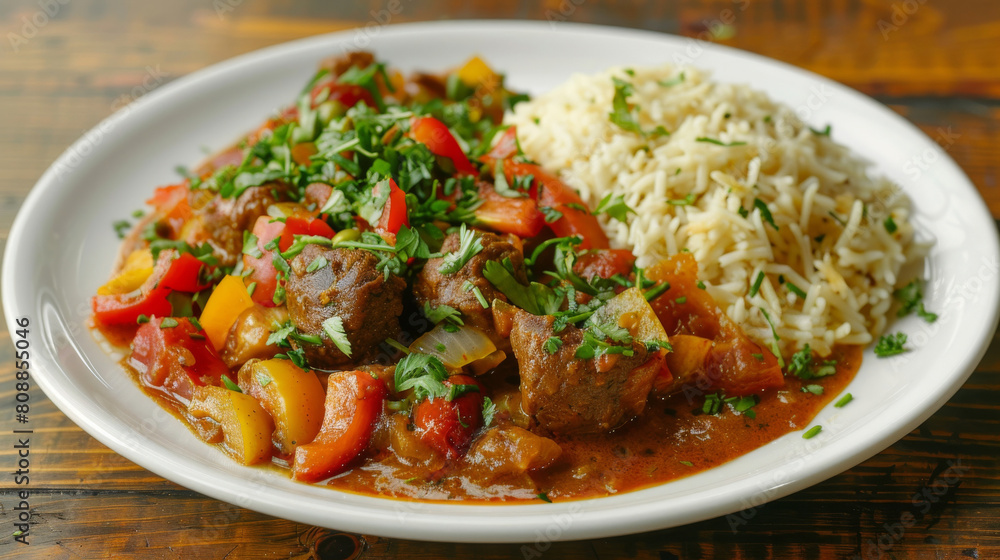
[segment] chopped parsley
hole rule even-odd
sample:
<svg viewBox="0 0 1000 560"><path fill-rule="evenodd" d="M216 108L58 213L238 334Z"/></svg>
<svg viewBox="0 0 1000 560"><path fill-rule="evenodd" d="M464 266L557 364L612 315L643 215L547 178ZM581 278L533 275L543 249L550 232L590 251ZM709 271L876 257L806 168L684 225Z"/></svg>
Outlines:
<svg viewBox="0 0 1000 560"><path fill-rule="evenodd" d="M811 127L809 128L812 133L818 136L825 136L830 137L832 128L830 124L827 124L824 129L820 130L815 129Z"/></svg>
<svg viewBox="0 0 1000 560"><path fill-rule="evenodd" d="M666 204L677 206L689 206L694 204L696 198L694 193L688 193L684 198L680 199L668 199Z"/></svg>
<svg viewBox="0 0 1000 560"><path fill-rule="evenodd" d="M824 391L823 386L815 384L811 384L802 386L802 392L810 393L814 395L822 395Z"/></svg>
<svg viewBox="0 0 1000 560"><path fill-rule="evenodd" d="M764 272L760 271L751 287L749 293L749 297L754 297L758 293L764 279Z"/></svg>
<svg viewBox="0 0 1000 560"><path fill-rule="evenodd" d="M754 198L754 207L759 210L762 218L765 222L769 224L778 232L779 228L775 223L772 215L765 202L758 198Z"/></svg>
<svg viewBox="0 0 1000 560"><path fill-rule="evenodd" d="M686 296L683 296L679 297L674 299L676 300L674 300L676 304L684 304L688 301L687 300Z"/></svg>
<svg viewBox="0 0 1000 560"><path fill-rule="evenodd" d="M696 138L697 143L698 142L710 143L716 145L725 147L729 147L742 146L748 144L744 141L724 142L717 139L706 137L700 137Z"/></svg>
<svg viewBox="0 0 1000 560"><path fill-rule="evenodd" d="M471 258L483 250L482 240L480 236L475 230L467 229L464 223L460 226L460 246L458 251L449 253L444 256L442 264L439 266L438 271L443 274L452 274L459 271Z"/></svg>
<svg viewBox="0 0 1000 560"><path fill-rule="evenodd" d="M468 280L465 280L462 285L462 289L467 292L472 292L475 296L477 300L484 309L488 309L490 305L480 289Z"/></svg>
<svg viewBox="0 0 1000 560"><path fill-rule="evenodd" d="M311 273L316 271L328 265L329 261L322 255L317 257L307 266L306 271L307 273Z"/></svg>
<svg viewBox="0 0 1000 560"><path fill-rule="evenodd" d="M437 324L445 321L460 326L464 324L459 311L453 307L446 305L441 305L436 307L432 307L429 302L425 302L423 310L425 315L432 323Z"/></svg>
<svg viewBox="0 0 1000 560"><path fill-rule="evenodd" d="M907 334L901 333L890 334L881 336L877 342L874 351L877 357L887 357L900 354L906 351L904 346L908 339Z"/></svg>
<svg viewBox="0 0 1000 560"><path fill-rule="evenodd" d="M351 343L347 337L342 320L339 316L331 316L322 322L322 326L323 330L326 335L344 355L351 357L352 353Z"/></svg>
<svg viewBox="0 0 1000 560"><path fill-rule="evenodd" d="M122 220L114 221L112 225L116 234L119 239L124 239L127 235L132 226L128 221Z"/></svg>
<svg viewBox="0 0 1000 560"><path fill-rule="evenodd" d="M664 87L671 87L679 84L685 82L685 72L682 71L678 76L668 79L660 80L656 83Z"/></svg>
<svg viewBox="0 0 1000 560"><path fill-rule="evenodd" d="M558 337L553 336L548 338L544 344L544 349L550 354L555 354L563 344L563 341Z"/></svg>
<svg viewBox="0 0 1000 560"><path fill-rule="evenodd" d="M902 306L897 313L897 317L903 317L915 311L917 315L929 323L932 323L937 320L938 315L927 311L924 307L922 300L923 296L921 285L919 279L914 279L905 286L893 292L894 298L901 302Z"/></svg>
<svg viewBox="0 0 1000 560"><path fill-rule="evenodd" d="M259 371L255 373L255 377L261 388L265 387L270 384L274 380L269 376Z"/></svg>
<svg viewBox="0 0 1000 560"><path fill-rule="evenodd" d="M788 290L800 298L804 300L807 296L806 292L801 289L791 282L786 280L785 285Z"/></svg>
<svg viewBox="0 0 1000 560"><path fill-rule="evenodd" d="M547 495L545 492L541 492L537 494L538 499L548 503L552 503L552 501Z"/></svg>
<svg viewBox="0 0 1000 560"><path fill-rule="evenodd" d="M261 258L263 255L258 246L258 237L249 231L244 231L243 238L243 243L242 254L250 256L254 258Z"/></svg>
<svg viewBox="0 0 1000 560"><path fill-rule="evenodd" d="M632 84L628 82L612 76L614 87L614 94L612 102L612 112L608 114L611 122L624 130L640 134L642 133L638 121L637 116L627 101L627 97L633 93L633 88Z"/></svg>
<svg viewBox="0 0 1000 560"><path fill-rule="evenodd" d="M415 398L419 401L428 398L432 399L446 397L450 390L443 382L449 375L439 358L431 355L412 352L398 362L395 372L395 387L397 392L413 389Z"/></svg>
<svg viewBox="0 0 1000 560"><path fill-rule="evenodd" d="M223 385L229 390L237 392L242 393L242 389L227 376L229 375L222 375L221 378Z"/></svg>
<svg viewBox="0 0 1000 560"><path fill-rule="evenodd" d="M160 325L160 328L163 329L176 327L180 324L174 317L168 317L163 319Z"/></svg>
<svg viewBox="0 0 1000 560"><path fill-rule="evenodd" d="M884 226L886 230L889 234L893 234L899 229L893 218L891 214L884 220Z"/></svg>
<svg viewBox="0 0 1000 560"><path fill-rule="evenodd" d="M703 290L707 289L706 288L706 286L703 281L699 280L698 280L696 284L697 288Z"/></svg>
<svg viewBox="0 0 1000 560"><path fill-rule="evenodd" d="M539 210L543 213L545 223L551 224L557 221L563 217L563 213L553 207L547 206L539 206Z"/></svg>
<svg viewBox="0 0 1000 560"><path fill-rule="evenodd" d="M487 427L491 425L496 413L496 406L489 396L484 398L482 408L483 426Z"/></svg>
<svg viewBox="0 0 1000 560"><path fill-rule="evenodd" d="M810 439L814 437L819 434L822 430L822 425L816 425L811 428L805 432L802 436L803 439Z"/></svg>
<svg viewBox="0 0 1000 560"><path fill-rule="evenodd" d="M749 213L749 211L741 205L738 210L738 214L745 219L746 218L748 217Z"/></svg>
<svg viewBox="0 0 1000 560"><path fill-rule="evenodd" d="M843 397L838 400L833 406L837 408L841 408L845 406L854 399L851 393L846 393Z"/></svg>
<svg viewBox="0 0 1000 560"><path fill-rule="evenodd" d="M758 307L768 324L772 333L772 340L770 341L770 345L772 352L778 360L780 367L784 367L785 363L781 354L778 344L780 339L773 322L770 316L765 309Z"/></svg>
<svg viewBox="0 0 1000 560"><path fill-rule="evenodd" d="M694 466L692 462L688 461L679 461L679 463L683 465L688 467L692 467Z"/></svg>
<svg viewBox="0 0 1000 560"><path fill-rule="evenodd" d="M624 223L629 213L634 213L636 212L625 203L623 195L614 195L610 193L603 198L595 209L593 214L597 215L604 213L617 220Z"/></svg>
<svg viewBox="0 0 1000 560"><path fill-rule="evenodd" d="M836 373L836 360L828 360L818 363L814 358L808 342L804 347L793 355L788 363L787 372L801 379L806 380L825 377Z"/></svg>

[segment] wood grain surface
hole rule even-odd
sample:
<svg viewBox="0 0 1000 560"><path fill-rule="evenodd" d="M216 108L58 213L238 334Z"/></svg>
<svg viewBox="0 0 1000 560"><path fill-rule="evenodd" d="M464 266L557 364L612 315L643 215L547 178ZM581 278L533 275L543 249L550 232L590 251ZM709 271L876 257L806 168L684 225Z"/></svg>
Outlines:
<svg viewBox="0 0 1000 560"><path fill-rule="evenodd" d="M411 542L329 531L270 517L208 498L153 475L106 448L76 426L35 388L31 394L31 545L18 544L12 535L18 501L11 471L16 470L13 343L5 329L0 334L0 462L0 536L0 558L524 558L753 559L1000 558L1000 344L995 340L971 379L940 411L903 439L861 465L797 494L736 514L675 529L593 541L483 545ZM756 0L680 1L550 0L540 2L489 0L423 0L407 2L391 22L473 18L529 19L599 23L687 35L746 49L823 74L883 101L938 141L973 179L995 217L1000 217L1000 153L1000 3L993 0ZM229 57L296 38L368 24L378 19L384 2L257 0L173 0L166 2L111 0L2 0L0 9L0 237L6 247L10 223L29 190L45 169L73 140L125 103L166 82Z"/></svg>

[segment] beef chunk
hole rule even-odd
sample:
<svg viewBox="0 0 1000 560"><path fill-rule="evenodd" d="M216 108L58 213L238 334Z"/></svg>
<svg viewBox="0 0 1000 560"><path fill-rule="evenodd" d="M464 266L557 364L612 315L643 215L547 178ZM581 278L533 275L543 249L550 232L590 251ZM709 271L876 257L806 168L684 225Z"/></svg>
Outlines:
<svg viewBox="0 0 1000 560"><path fill-rule="evenodd" d="M519 365L522 408L532 419L532 424L554 434L605 432L616 428L642 412L659 366L654 360L647 363L649 356L643 344L633 343L634 356L607 355L594 359L577 359L574 354L584 339L584 330L569 326L556 335L552 327L554 318L550 316L538 316L519 310L514 317L510 340ZM564 342L554 354L545 349L546 340L557 335Z"/></svg>
<svg viewBox="0 0 1000 560"><path fill-rule="evenodd" d="M389 337L395 337L399 330L398 318L403 309L402 295L407 283L401 278L392 274L386 279L381 271L376 270L377 257L364 249L331 249L308 244L290 263L291 270L286 285L286 300L290 318L302 334L320 336L323 342L320 346L302 342L306 357L311 366L327 369L346 364L362 362L373 357L380 343ZM341 352L323 332L322 322L335 315L341 319L352 350L350 358ZM310 273L305 270L318 257L324 258L330 263Z"/></svg>
<svg viewBox="0 0 1000 560"><path fill-rule="evenodd" d="M243 231L252 230L257 219L266 215L268 206L280 202L290 200L287 195L289 188L287 184L276 182L256 187L251 187L235 198L225 198L218 196L196 211L195 218L201 226L187 233L185 240L194 245L206 241L212 245L222 266L234 266L241 255L243 244ZM192 208L200 208L192 198L201 196L201 191L191 191L190 196Z"/></svg>
<svg viewBox="0 0 1000 560"><path fill-rule="evenodd" d="M448 305L460 311L465 324L481 329L497 342L491 309L483 307L472 290L466 290L463 286L467 281L479 289L489 305L495 298L507 303L507 297L482 275L487 261L501 262L508 257L512 263L515 277L523 284L528 284L520 242L515 238L483 232L479 236L484 249L468 260L460 270L451 274L443 274L439 270L445 258L430 259L418 275L414 284L414 294L418 303L422 305L426 303L433 307ZM445 238L441 252L445 254L458 251L461 243L459 233L454 233Z"/></svg>

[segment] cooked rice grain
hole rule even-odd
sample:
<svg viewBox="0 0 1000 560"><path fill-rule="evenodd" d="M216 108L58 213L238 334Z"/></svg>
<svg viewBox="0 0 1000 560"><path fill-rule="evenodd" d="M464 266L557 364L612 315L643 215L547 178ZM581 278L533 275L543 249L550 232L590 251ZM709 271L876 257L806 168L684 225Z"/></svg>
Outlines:
<svg viewBox="0 0 1000 560"><path fill-rule="evenodd" d="M805 345L826 356L835 344L868 344L884 330L901 269L926 255L927 245L915 241L909 200L888 179L868 176L865 162L826 135L818 134L797 118L794 111L745 86L716 83L696 68L665 67L617 69L593 76L576 75L560 87L514 108L505 121L516 126L524 153L577 189L592 208L608 193L620 194L634 211L624 224L606 216L599 217L614 247L632 247L640 266L650 266L679 251L689 250L699 263L701 279L729 316L758 342L771 342L771 331L760 309L764 308L774 321L785 356ZM663 126L670 135L638 134L623 130L609 120L614 92L612 76L631 83L634 91L628 98L643 132ZM761 270L766 276L758 293L749 298L750 289ZM754 199L764 202L777 228L769 225ZM890 214L898 229L890 235L883 222ZM669 204L694 193L693 205ZM725 147L698 138L746 144ZM804 299L789 291L787 281L803 291Z"/></svg>

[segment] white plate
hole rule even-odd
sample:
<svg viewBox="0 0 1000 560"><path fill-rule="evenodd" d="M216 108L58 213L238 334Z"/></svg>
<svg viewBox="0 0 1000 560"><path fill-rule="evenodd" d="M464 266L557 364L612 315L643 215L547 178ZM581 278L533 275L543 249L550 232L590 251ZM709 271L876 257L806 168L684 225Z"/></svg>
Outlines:
<svg viewBox="0 0 1000 560"><path fill-rule="evenodd" d="M670 35L570 24L496 22L452 22L368 28L307 39L255 52L198 72L161 88L103 122L64 153L30 193L12 228L3 265L3 302L10 331L16 317L30 317L33 378L67 415L101 442L138 464L174 482L216 498L273 515L325 527L409 539L464 541L537 541L593 538L676 526L756 506L817 483L872 456L906 434L945 403L974 369L991 339L997 323L998 245L994 222L973 185L941 148L891 110L854 91L796 68L744 52ZM110 224L141 206L153 187L175 181L174 165L195 163L203 157L202 146L221 147L252 128L269 113L291 101L322 58L358 47L372 48L383 59L403 69L441 69L458 64L476 52L507 73L510 86L537 93L557 85L575 71L598 71L610 66L686 62L711 70L720 81L747 83L796 108L816 128L832 122L834 137L877 163L877 170L901 184L917 205L916 223L937 241L929 260L928 307L942 314L932 325L910 317L897 326L910 335L911 352L882 361L867 351L862 369L848 389L856 399L844 409L825 408L816 419L824 431L811 441L794 432L721 467L646 490L579 502L502 506L420 504L348 494L294 483L279 474L236 465L215 448L198 441L181 423L157 408L139 391L85 328L91 294L107 278L118 243Z"/></svg>

